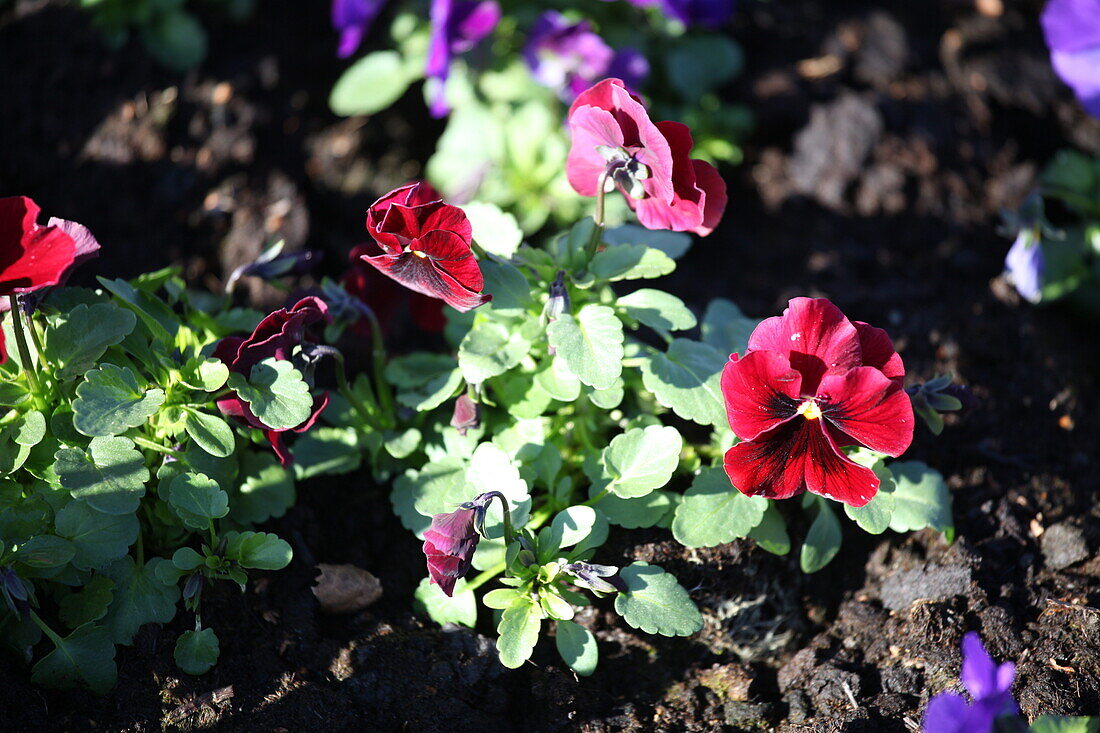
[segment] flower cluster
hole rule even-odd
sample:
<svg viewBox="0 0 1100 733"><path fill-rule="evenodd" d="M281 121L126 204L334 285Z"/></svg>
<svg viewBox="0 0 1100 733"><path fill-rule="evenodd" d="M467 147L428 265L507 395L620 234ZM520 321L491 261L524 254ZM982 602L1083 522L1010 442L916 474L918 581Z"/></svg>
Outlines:
<svg viewBox="0 0 1100 733"><path fill-rule="evenodd" d="M690 158L693 142L688 126L672 121L652 122L642 101L631 94L620 79L606 79L579 95L570 108L568 119L573 142L567 160L567 176L572 187L583 196L596 196L618 188L646 228L691 232L704 236L714 230L723 215L727 200L725 183L712 164Z"/></svg>
<svg viewBox="0 0 1100 733"><path fill-rule="evenodd" d="M555 90L563 100L570 102L592 84L607 77L620 77L628 89L637 89L649 74L649 64L639 52L628 47L615 52L595 31L587 21L572 22L556 11L547 11L541 15L531 30L524 51L524 57L536 80L543 85Z"/></svg>
<svg viewBox="0 0 1100 733"><path fill-rule="evenodd" d="M896 458L911 444L914 425L912 404L903 389L904 366L886 333L865 323L849 321L835 305L824 299L795 298L781 316L766 319L753 331L744 354L732 355L723 372L721 384L730 427L741 440L725 454L725 469L733 485L747 495L781 499L807 491L858 507L868 504L880 486L875 472L850 460L841 449L846 446L862 446Z"/></svg>

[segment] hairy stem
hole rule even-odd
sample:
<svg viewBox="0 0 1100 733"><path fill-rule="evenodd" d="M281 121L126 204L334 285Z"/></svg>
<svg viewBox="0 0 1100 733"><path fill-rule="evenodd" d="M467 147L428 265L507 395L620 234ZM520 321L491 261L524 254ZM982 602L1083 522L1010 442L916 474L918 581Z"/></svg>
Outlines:
<svg viewBox="0 0 1100 733"><path fill-rule="evenodd" d="M21 315L21 308L17 295L11 293L9 300L12 317L12 327L16 342L22 370L26 375L32 392L37 397L40 391L38 379L32 364Z"/></svg>

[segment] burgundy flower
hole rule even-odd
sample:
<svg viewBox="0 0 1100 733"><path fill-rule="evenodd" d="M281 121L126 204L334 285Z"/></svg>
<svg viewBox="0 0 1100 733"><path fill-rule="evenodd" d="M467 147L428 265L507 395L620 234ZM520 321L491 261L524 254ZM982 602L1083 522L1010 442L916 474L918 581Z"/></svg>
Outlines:
<svg viewBox="0 0 1100 733"><path fill-rule="evenodd" d="M604 79L578 96L570 108L568 121L572 134L572 145L567 161L567 176L574 189L583 196L596 196L602 181L606 190L619 189L646 228L693 232L703 236L709 234L721 219L727 200L725 183L712 165L689 157L693 144L689 129L681 123L670 121L653 123L641 101L630 93L619 78Z"/></svg>
<svg viewBox="0 0 1100 733"><path fill-rule="evenodd" d="M36 224L40 208L27 196L0 198L0 296L27 293L58 284L71 268L77 255L77 243L61 224L70 224L53 218L47 226Z"/></svg>
<svg viewBox="0 0 1100 733"><path fill-rule="evenodd" d="M468 311L491 300L491 296L480 292L484 287L484 279L472 251L472 228L463 210L434 197L435 191L423 183L414 183L395 190L376 201L367 212L367 229L384 252L376 256L364 256L360 259L413 291L441 300L460 311Z"/></svg>
<svg viewBox="0 0 1100 733"><path fill-rule="evenodd" d="M360 300L370 308L378 319L384 333L388 332L403 305L407 305L409 313L416 326L425 331L436 333L442 332L446 324L442 301L402 287L375 268L365 263L364 258L377 255L382 252L375 243L357 245L349 254L350 266L341 279L341 283L347 292ZM362 317L351 326L351 331L364 338L370 336L371 327L368 318Z"/></svg>
<svg viewBox="0 0 1100 733"><path fill-rule="evenodd" d="M472 564L472 558L480 538L477 526L479 513L484 514L484 509L480 509L473 503L469 503L452 512L433 515L430 529L425 532L423 550L427 560L430 582L438 585L445 595L451 596L458 580L466 575Z"/></svg>
<svg viewBox="0 0 1100 733"><path fill-rule="evenodd" d="M227 365L231 371L249 376L254 366L264 359L289 360L296 346L308 343L305 339L306 328L319 322L332 322L326 304L317 297L306 297L289 309L281 309L266 316L248 338L226 337L217 344L212 355ZM252 412L248 404L234 393L217 400L217 406L223 414L236 418L252 427L262 429L283 466L288 466L293 460L293 456L282 440L285 430L275 430L261 422ZM329 396L327 391L315 398L310 418L290 430L299 434L311 428L328 403Z"/></svg>
<svg viewBox="0 0 1100 733"><path fill-rule="evenodd" d="M795 298L781 316L766 319L752 332L745 355L732 355L723 372L721 384L731 429L742 440L725 454L725 469L733 484L745 494L781 499L807 491L859 507L868 503L876 493L880 482L872 471L851 461L840 449L854 444L895 457L906 451L912 440L914 424L912 405L903 388L904 366L885 331L860 322L851 323L835 305L824 299Z"/></svg>

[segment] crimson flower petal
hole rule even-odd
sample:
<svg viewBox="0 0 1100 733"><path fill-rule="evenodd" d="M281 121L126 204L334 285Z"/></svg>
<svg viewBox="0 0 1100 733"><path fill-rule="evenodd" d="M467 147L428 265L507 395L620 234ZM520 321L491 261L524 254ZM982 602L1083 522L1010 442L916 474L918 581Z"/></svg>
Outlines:
<svg viewBox="0 0 1100 733"><path fill-rule="evenodd" d="M697 186L703 191L704 197L702 204L703 208L703 223L692 231L698 235L705 236L711 233L718 225L725 211L728 200L726 183L715 167L705 161L693 160L692 162L695 172Z"/></svg>
<svg viewBox="0 0 1100 733"><path fill-rule="evenodd" d="M889 378L901 382L904 378L904 367L902 359L895 349L891 340L886 331L863 322L852 322L857 330L860 342L863 365L877 368Z"/></svg>
<svg viewBox="0 0 1100 733"><path fill-rule="evenodd" d="M826 375L821 381L818 392L822 399L822 416L860 444L876 451L895 457L901 455L912 442L914 422L911 400L899 386L874 367L859 367L840 374Z"/></svg>
<svg viewBox="0 0 1100 733"><path fill-rule="evenodd" d="M4 364L7 360L7 355L5 341L5 337L2 328L0 328L0 364Z"/></svg>
<svg viewBox="0 0 1100 733"><path fill-rule="evenodd" d="M419 293L440 299L449 305L462 312L468 311L490 301L491 295L478 293L466 287L427 257L422 257L410 251L397 255L385 254L361 259L406 287Z"/></svg>
<svg viewBox="0 0 1100 733"><path fill-rule="evenodd" d="M56 226L39 226L36 222L41 209L29 197L14 197L0 198L0 295L27 293L57 284L71 266L76 255L76 243L64 230Z"/></svg>
<svg viewBox="0 0 1100 733"><path fill-rule="evenodd" d="M782 315L761 321L748 340L748 351L767 350L788 354L792 366L803 375L803 391L813 395L822 376L829 370L840 372L862 365L859 335L856 329L838 308L828 300L801 297L792 299Z"/></svg>
<svg viewBox="0 0 1100 733"><path fill-rule="evenodd" d="M731 429L741 440L750 441L796 416L801 394L801 375L793 369L785 356L774 351L756 351L748 354L744 357L727 362L721 378L721 389L725 399L727 415Z"/></svg>

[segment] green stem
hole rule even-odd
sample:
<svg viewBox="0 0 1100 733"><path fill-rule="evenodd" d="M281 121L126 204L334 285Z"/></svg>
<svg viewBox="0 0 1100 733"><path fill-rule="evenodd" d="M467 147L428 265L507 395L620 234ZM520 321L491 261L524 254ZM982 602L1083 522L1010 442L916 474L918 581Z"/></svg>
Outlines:
<svg viewBox="0 0 1100 733"><path fill-rule="evenodd" d="M139 527L136 542L135 549L137 557L137 567L142 568L145 562L144 551L143 534Z"/></svg>
<svg viewBox="0 0 1100 733"><path fill-rule="evenodd" d="M389 425L394 424L394 404L390 387L384 375L386 356L382 332L379 321L371 308L364 308L362 312L370 320L371 328L373 369L382 421Z"/></svg>
<svg viewBox="0 0 1100 733"><path fill-rule="evenodd" d="M8 295L12 317L12 325L22 370L26 374L31 391L37 397L40 392L38 378L32 365L30 353L24 331L23 320L20 314L22 310L16 294Z"/></svg>
<svg viewBox="0 0 1100 733"><path fill-rule="evenodd" d="M61 647L64 643L63 639L46 624L37 614L33 609L29 609L29 614L34 622L42 631L56 646Z"/></svg>
<svg viewBox="0 0 1100 733"><path fill-rule="evenodd" d="M343 395L354 408L365 424L372 424L372 409L353 392L347 379L345 360L342 354L338 352L334 354L337 363L336 372L339 393ZM368 394L367 398L373 402L374 398L373 394ZM369 380L365 382L369 391Z"/></svg>
<svg viewBox="0 0 1100 733"><path fill-rule="evenodd" d="M597 503L605 497L611 493L610 489L605 489L595 496L580 504L582 506L591 506Z"/></svg>
<svg viewBox="0 0 1100 733"><path fill-rule="evenodd" d="M593 218L595 225L589 242L587 248L587 254L589 259L595 255L601 239L604 224L605 212L605 200L606 194L605 187L609 174L609 170L605 169L601 174L597 183L596 206L595 212Z"/></svg>
<svg viewBox="0 0 1100 733"><path fill-rule="evenodd" d="M178 458L180 458L184 455L179 451L167 447L141 436L133 436L131 439L139 446Z"/></svg>
<svg viewBox="0 0 1100 733"><path fill-rule="evenodd" d="M504 572L506 568L506 564L502 562L482 572L474 578L466 583L466 590L472 591Z"/></svg>

